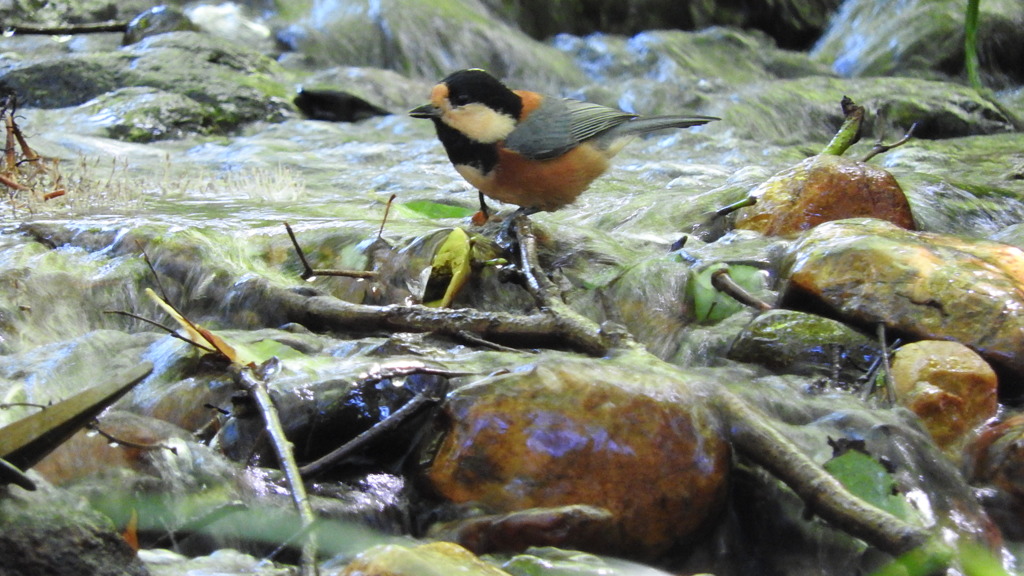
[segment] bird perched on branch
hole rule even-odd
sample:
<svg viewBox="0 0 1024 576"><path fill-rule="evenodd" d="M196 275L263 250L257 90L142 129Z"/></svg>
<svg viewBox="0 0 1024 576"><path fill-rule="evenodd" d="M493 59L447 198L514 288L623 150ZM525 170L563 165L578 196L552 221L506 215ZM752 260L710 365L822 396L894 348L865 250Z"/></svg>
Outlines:
<svg viewBox="0 0 1024 576"><path fill-rule="evenodd" d="M555 210L573 202L596 178L606 171L613 156L634 137L660 129L699 126L719 118L704 116L640 116L601 105L544 95L527 90L512 90L482 69L467 69L450 74L432 89L429 102L409 112L412 117L433 120L439 138L456 170L480 192L481 211L486 220L488 212L483 195L520 206L528 213Z"/></svg>

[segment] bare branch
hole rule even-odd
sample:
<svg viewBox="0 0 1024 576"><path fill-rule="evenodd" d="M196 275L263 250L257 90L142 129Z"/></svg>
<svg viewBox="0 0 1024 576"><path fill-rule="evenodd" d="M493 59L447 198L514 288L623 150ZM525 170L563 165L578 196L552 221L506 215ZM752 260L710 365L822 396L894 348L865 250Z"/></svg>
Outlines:
<svg viewBox="0 0 1024 576"><path fill-rule="evenodd" d="M265 429L270 437L281 468L284 473L291 492L292 498L300 517L303 531L310 530L316 519L306 493L304 483L292 450L293 445L287 438L268 390L266 380L249 367L239 367L236 374L238 383L253 397L264 422ZM316 557L317 548L315 534L311 531L302 548L301 568L303 576L315 576L318 572Z"/></svg>
<svg viewBox="0 0 1024 576"><path fill-rule="evenodd" d="M373 271L340 270L334 269L314 269L309 263L288 221L283 223L292 242L297 255L303 267L303 271L299 276L304 280L310 281L314 279L318 276L327 276L348 277L360 279L367 279L376 278L378 274ZM383 229L383 221L381 229Z"/></svg>

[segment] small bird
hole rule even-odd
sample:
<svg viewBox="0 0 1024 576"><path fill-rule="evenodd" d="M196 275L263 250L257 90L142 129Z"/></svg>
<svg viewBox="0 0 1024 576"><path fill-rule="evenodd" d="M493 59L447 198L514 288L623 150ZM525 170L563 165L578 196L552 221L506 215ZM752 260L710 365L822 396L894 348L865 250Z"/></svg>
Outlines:
<svg viewBox="0 0 1024 576"><path fill-rule="evenodd" d="M705 116L660 116L644 117L601 105L550 96L526 90L512 90L482 69L467 69L450 74L432 89L429 102L410 111L410 116L433 120L439 138L456 170L480 192L481 211L486 220L489 212L483 196L520 206L527 214L556 210L573 202L594 180L608 169L611 158L636 136L662 129L698 126L720 118Z"/></svg>

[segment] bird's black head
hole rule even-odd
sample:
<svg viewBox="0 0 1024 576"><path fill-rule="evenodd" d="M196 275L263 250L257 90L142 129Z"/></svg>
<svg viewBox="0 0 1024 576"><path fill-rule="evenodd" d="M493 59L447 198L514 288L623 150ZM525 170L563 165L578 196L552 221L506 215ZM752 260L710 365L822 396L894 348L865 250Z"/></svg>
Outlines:
<svg viewBox="0 0 1024 576"><path fill-rule="evenodd" d="M448 99L452 106L457 107L472 103L480 103L502 114L505 114L518 119L522 110L522 103L521 98L509 89L505 85L485 71L480 69L466 69L452 73L440 82L448 88Z"/></svg>

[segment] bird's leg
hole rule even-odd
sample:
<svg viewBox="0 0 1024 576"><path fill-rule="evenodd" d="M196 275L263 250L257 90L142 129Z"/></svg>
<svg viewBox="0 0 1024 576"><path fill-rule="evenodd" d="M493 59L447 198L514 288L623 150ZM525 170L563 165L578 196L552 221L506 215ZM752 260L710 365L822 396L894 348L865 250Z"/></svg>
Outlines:
<svg viewBox="0 0 1024 576"><path fill-rule="evenodd" d="M485 201L485 197L482 192L478 192L479 197L480 209L482 213L484 218L483 219L485 223L489 219L490 213L489 209Z"/></svg>

